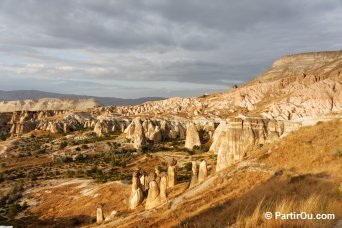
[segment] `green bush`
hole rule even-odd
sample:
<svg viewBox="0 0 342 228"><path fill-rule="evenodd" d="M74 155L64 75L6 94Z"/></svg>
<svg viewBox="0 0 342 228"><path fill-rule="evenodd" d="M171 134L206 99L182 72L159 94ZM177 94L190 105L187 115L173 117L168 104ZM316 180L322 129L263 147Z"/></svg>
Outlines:
<svg viewBox="0 0 342 228"><path fill-rule="evenodd" d="M36 181L37 179L37 175L33 174L31 174L30 177L31 181Z"/></svg>
<svg viewBox="0 0 342 228"><path fill-rule="evenodd" d="M62 141L64 142L61 142L60 147L59 145L60 149L64 149L68 144L66 141Z"/></svg>
<svg viewBox="0 0 342 228"><path fill-rule="evenodd" d="M336 151L332 154L337 157L342 157L342 149L339 149L335 150Z"/></svg>
<svg viewBox="0 0 342 228"><path fill-rule="evenodd" d="M21 206L20 205L16 203L17 204L11 204L8 208L7 212L7 216L11 219L12 219L20 212L21 208Z"/></svg>
<svg viewBox="0 0 342 228"><path fill-rule="evenodd" d="M5 139L7 139L5 135L0 135L0 140L5 141L7 140Z"/></svg>
<svg viewBox="0 0 342 228"><path fill-rule="evenodd" d="M68 178L73 178L75 176L75 172L71 170L67 170L67 174L66 174Z"/></svg>

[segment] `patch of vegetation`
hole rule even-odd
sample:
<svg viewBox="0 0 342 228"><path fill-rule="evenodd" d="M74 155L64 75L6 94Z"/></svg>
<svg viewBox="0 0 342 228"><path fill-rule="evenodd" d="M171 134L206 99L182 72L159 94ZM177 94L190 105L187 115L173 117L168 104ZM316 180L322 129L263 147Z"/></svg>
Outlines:
<svg viewBox="0 0 342 228"><path fill-rule="evenodd" d="M76 146L76 145L89 144L98 142L102 141L111 140L115 139L117 136L116 134L109 134L102 136L98 136L89 138L76 141L73 141L69 144Z"/></svg>
<svg viewBox="0 0 342 228"><path fill-rule="evenodd" d="M7 210L7 215L10 219L14 219L15 216L22 211L28 208L28 206L26 202L25 203L22 207L20 204L16 203L14 203L10 205L9 206Z"/></svg>
<svg viewBox="0 0 342 228"><path fill-rule="evenodd" d="M2 141L6 141L7 137L4 135L0 135L0 140Z"/></svg>
<svg viewBox="0 0 342 228"><path fill-rule="evenodd" d="M67 141L62 141L60 144L59 148L62 149L63 149L68 145Z"/></svg>
<svg viewBox="0 0 342 228"><path fill-rule="evenodd" d="M184 150L190 154L191 155L204 153L209 151L209 146L203 145L201 146L193 146L195 147L191 150L186 148Z"/></svg>
<svg viewBox="0 0 342 228"><path fill-rule="evenodd" d="M334 151L333 154L335 157L342 157L342 149L338 149Z"/></svg>

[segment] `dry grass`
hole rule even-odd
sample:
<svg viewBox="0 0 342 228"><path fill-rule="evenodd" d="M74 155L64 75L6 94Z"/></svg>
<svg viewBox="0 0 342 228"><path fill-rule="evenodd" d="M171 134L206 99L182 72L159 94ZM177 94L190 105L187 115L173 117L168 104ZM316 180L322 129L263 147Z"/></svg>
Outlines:
<svg viewBox="0 0 342 228"><path fill-rule="evenodd" d="M317 220L313 219L286 219L274 218L275 212L279 212L283 214L306 212L308 214L313 214L314 217L317 214L329 214L333 213L336 217L337 212L337 208L334 207L332 202L326 197L322 195L314 194L307 198L298 201L293 198L289 197L283 199L279 201L268 202L263 199L258 203L252 214L248 216L243 212L239 214L236 223L237 227L253 228L254 227L328 227L332 225L336 220L325 220L321 219ZM268 220L264 217L266 212L272 212L273 218Z"/></svg>
<svg viewBox="0 0 342 228"><path fill-rule="evenodd" d="M260 162L266 163L266 164L275 168L282 169L292 170L298 173L313 173L324 172L334 177L341 177L340 172L342 168L341 157L336 155L337 151L342 150L342 120L334 120L336 121L321 122L314 126L305 127L295 132L291 133L279 141L266 146L254 152L254 156L258 157Z"/></svg>

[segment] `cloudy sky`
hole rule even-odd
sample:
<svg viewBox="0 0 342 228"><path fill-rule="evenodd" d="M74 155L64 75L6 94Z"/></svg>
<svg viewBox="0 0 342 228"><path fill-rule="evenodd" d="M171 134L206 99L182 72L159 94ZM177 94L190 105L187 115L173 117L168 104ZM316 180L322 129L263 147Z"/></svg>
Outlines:
<svg viewBox="0 0 342 228"><path fill-rule="evenodd" d="M130 98L146 96L197 96L207 92L224 91L232 85L247 82L268 68L276 58L283 55L301 52L342 49L342 0L288 0L284 1L266 0L127 0L0 0L0 90L34 89L54 92Z"/></svg>

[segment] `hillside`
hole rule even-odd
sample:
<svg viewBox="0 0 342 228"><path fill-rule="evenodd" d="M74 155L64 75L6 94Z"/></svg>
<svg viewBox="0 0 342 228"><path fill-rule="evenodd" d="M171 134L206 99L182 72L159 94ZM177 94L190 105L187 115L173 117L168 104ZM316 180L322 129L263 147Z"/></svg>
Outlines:
<svg viewBox="0 0 342 228"><path fill-rule="evenodd" d="M171 98L163 101L147 102L143 104L127 108L121 108L123 113L128 112L136 114L145 115L175 115L198 119L205 117L209 119L234 117L240 114L265 118L274 118L284 120L293 120L313 116L318 116L329 113L337 113L342 111L342 51L332 51L330 52L318 52L299 54L282 57L275 61L272 67L252 81L239 88L233 88L224 93L214 94L207 96L188 98Z"/></svg>
<svg viewBox="0 0 342 228"><path fill-rule="evenodd" d="M86 110L92 108L102 106L94 99L66 99L42 98L44 99L34 100L11 101L4 101L0 102L0 112L7 112L24 111L28 111L51 110Z"/></svg>
<svg viewBox="0 0 342 228"><path fill-rule="evenodd" d="M166 99L161 97L145 97L133 99L127 99L112 97L104 97L90 96L70 94L64 94L47 92L35 90L27 90L5 91L0 91L0 101L6 101L29 100L35 100L45 98L55 98L78 99L95 99L101 104L106 106L111 105L132 105L139 104L143 103L147 101L154 101Z"/></svg>

